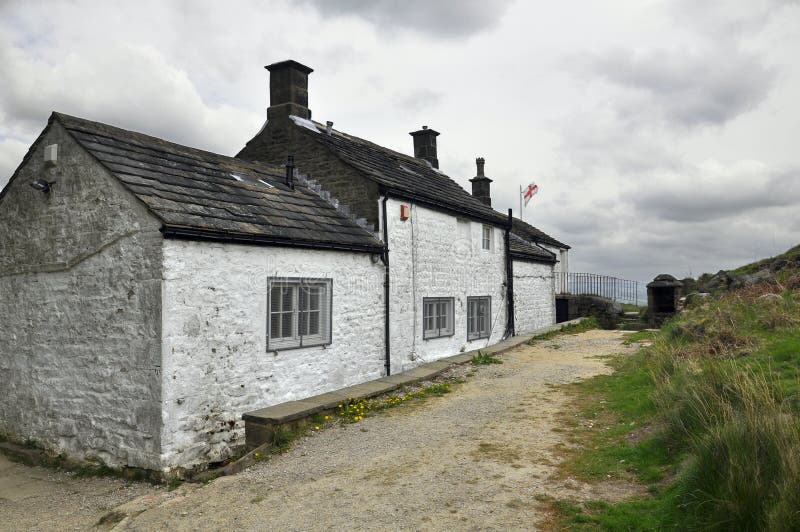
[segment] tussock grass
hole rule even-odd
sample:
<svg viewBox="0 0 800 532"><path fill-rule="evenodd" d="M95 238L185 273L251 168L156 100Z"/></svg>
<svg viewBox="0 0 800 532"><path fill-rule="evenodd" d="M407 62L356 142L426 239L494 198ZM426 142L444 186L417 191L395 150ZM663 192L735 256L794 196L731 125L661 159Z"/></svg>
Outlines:
<svg viewBox="0 0 800 532"><path fill-rule="evenodd" d="M800 293L783 290L775 283L754 286L703 301L670 321L653 339L653 345L633 356L616 360L614 375L600 376L576 385L580 418L573 431L584 448L564 463L565 472L587 479L625 478L649 484L650 497L616 504L561 502L553 506L565 527L581 528L630 529L646 523L645 528L721 530L800 530ZM589 419L605 426L607 430L590 430Z"/></svg>

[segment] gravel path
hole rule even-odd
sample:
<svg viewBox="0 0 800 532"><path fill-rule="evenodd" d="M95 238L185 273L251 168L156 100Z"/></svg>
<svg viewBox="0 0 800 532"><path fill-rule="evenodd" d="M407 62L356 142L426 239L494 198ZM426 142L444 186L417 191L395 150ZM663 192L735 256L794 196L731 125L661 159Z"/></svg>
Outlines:
<svg viewBox="0 0 800 532"><path fill-rule="evenodd" d="M5 456L0 455L0 531L30 530L86 530L94 526L102 516L115 507L143 495L160 491L152 485L138 482L129 482L113 478L76 478L73 474L40 467L31 467L9 461Z"/></svg>
<svg viewBox="0 0 800 532"><path fill-rule="evenodd" d="M168 494L151 495L117 509L126 516L116 528L135 530L260 529L295 530L421 530L470 529L492 530L533 529L546 515L540 501L546 496L615 499L629 494L627 486L608 483L592 485L552 477L559 457L557 446L564 443L564 434L556 430L558 413L567 406L564 390L551 386L610 371L599 355L626 352L619 331L591 331L516 348L501 356L505 364L481 367L450 394L400 406L355 424L333 426L298 441L290 451L232 477L221 478L205 486L186 486ZM468 365L459 371L472 371Z"/></svg>

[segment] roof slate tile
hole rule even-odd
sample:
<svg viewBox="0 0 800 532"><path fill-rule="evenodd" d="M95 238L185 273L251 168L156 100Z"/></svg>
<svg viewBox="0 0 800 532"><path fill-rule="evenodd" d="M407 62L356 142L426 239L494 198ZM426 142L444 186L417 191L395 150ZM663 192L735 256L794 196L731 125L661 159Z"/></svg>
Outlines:
<svg viewBox="0 0 800 532"><path fill-rule="evenodd" d="M324 247L351 247L365 251L379 251L384 246L375 236L342 214L302 183L296 181L294 191L285 184L285 171L283 167L242 160L184 146L146 135L54 112L50 120L56 120L157 217L170 229L183 234L195 234L210 238L220 238L276 244L301 244Z"/></svg>

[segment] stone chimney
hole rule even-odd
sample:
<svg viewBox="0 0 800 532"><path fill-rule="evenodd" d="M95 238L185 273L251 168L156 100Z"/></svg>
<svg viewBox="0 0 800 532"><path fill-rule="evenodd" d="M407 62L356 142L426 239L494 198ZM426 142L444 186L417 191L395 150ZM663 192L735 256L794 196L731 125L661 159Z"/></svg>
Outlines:
<svg viewBox="0 0 800 532"><path fill-rule="evenodd" d="M311 112L308 107L308 75L314 70L293 60L287 60L266 66L265 67L270 73L270 106L267 112L268 119L278 118L282 116L295 115L307 119L311 119Z"/></svg>
<svg viewBox="0 0 800 532"><path fill-rule="evenodd" d="M472 183L472 195L487 205L491 207L490 185L492 180L484 175L484 169L485 159L481 157L476 159L477 171L477 175L469 181Z"/></svg>
<svg viewBox="0 0 800 532"><path fill-rule="evenodd" d="M414 149L414 157L427 160L433 168L439 168L437 153L437 143L436 138L440 133L428 128L428 126L422 126L422 129L409 134L413 137Z"/></svg>

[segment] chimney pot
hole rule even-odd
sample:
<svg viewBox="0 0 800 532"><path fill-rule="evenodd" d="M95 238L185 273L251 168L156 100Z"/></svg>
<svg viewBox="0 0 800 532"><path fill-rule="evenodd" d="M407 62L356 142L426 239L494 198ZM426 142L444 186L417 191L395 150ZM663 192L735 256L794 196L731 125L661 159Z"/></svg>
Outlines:
<svg viewBox="0 0 800 532"><path fill-rule="evenodd" d="M486 205L491 206L490 185L492 180L484 175L484 169L485 159L481 157L476 158L477 174L474 178L470 179L472 186L472 195L477 199L481 201Z"/></svg>
<svg viewBox="0 0 800 532"><path fill-rule="evenodd" d="M484 176L484 172L485 158L481 157L476 158L477 173L477 177L482 177Z"/></svg>
<svg viewBox="0 0 800 532"><path fill-rule="evenodd" d="M413 137L414 149L414 156L428 161L433 168L439 168L437 149L437 144L436 137L440 134L436 131L427 127L429 126L422 126L422 129L409 133Z"/></svg>
<svg viewBox="0 0 800 532"><path fill-rule="evenodd" d="M294 60L288 60L265 66L270 74L269 90L270 94L270 106L268 110L268 119L280 116L294 115L307 119L311 119L311 112L308 108L308 75L314 70Z"/></svg>

